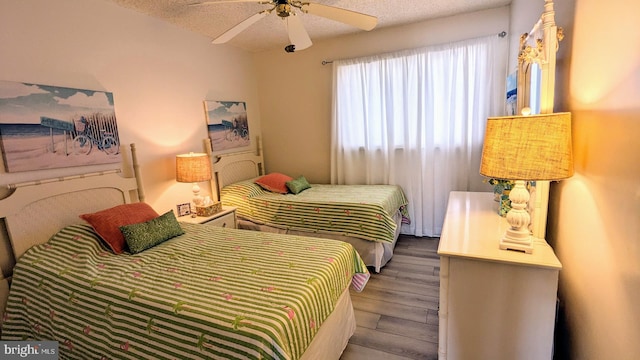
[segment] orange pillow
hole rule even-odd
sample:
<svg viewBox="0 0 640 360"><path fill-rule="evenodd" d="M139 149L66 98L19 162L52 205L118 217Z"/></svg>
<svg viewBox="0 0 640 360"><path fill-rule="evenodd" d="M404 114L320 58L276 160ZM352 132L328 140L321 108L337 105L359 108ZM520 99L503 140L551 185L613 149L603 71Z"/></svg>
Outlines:
<svg viewBox="0 0 640 360"><path fill-rule="evenodd" d="M99 236L103 239L115 254L121 254L126 248L126 242L120 228L122 226L140 223L148 221L158 217L158 213L146 203L133 203L120 205L94 213L80 215L80 217L91 225Z"/></svg>
<svg viewBox="0 0 640 360"><path fill-rule="evenodd" d="M289 192L289 190L286 185L286 182L293 180L293 178L283 174L279 173L270 173L259 178L254 181L264 189L269 191L274 192L285 194Z"/></svg>

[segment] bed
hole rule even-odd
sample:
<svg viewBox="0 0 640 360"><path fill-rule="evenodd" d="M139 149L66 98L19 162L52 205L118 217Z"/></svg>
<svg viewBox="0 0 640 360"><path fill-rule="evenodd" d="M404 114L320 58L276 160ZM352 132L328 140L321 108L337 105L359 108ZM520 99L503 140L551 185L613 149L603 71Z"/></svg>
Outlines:
<svg viewBox="0 0 640 360"><path fill-rule="evenodd" d="M378 272L392 258L394 248L400 232L401 225L410 221L406 212L407 200L401 187L393 185L339 185L313 184L297 194L276 192L265 189L255 183L257 179L262 179L265 175L260 145L257 152L244 152L213 156L213 176L219 199L223 205L236 207L239 228L252 230L310 236L338 240L350 243L358 252L366 264ZM211 154L210 148L205 140L205 149ZM281 175L272 173L265 176Z"/></svg>
<svg viewBox="0 0 640 360"><path fill-rule="evenodd" d="M80 359L90 358L219 359L338 359L355 329L355 320L348 288L361 291L369 276L366 266L352 246L340 241L327 242L308 237L266 233L177 222L172 210L145 222L122 226L121 230L129 245L129 250L116 255L111 243L102 241L100 227L79 220L78 214L102 214L107 209L144 204L134 200L139 188L139 177L125 178L115 171L18 185L10 196L0 201L0 215L4 220L17 263L13 270L13 278L2 325L2 340L58 340L61 358ZM140 247L129 239L147 238L157 232L161 232L164 240ZM162 226L150 227L160 220Z"/></svg>

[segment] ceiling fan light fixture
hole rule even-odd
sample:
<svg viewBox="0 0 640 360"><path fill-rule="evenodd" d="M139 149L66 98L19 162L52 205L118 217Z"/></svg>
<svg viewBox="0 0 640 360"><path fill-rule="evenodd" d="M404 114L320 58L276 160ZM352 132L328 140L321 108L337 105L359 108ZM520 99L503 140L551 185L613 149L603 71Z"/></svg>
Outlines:
<svg viewBox="0 0 640 360"><path fill-rule="evenodd" d="M290 16L291 12L291 5L290 7L289 3L281 3L276 6L276 11L277 15L284 18Z"/></svg>

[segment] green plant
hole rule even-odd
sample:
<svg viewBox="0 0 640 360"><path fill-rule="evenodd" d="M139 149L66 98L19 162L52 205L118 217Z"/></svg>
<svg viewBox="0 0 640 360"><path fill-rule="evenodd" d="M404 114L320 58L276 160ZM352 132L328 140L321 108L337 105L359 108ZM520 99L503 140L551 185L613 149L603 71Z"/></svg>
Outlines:
<svg viewBox="0 0 640 360"><path fill-rule="evenodd" d="M505 190L511 190L515 184L515 180L511 180L497 179L492 178L485 181L494 187L494 193L502 194Z"/></svg>

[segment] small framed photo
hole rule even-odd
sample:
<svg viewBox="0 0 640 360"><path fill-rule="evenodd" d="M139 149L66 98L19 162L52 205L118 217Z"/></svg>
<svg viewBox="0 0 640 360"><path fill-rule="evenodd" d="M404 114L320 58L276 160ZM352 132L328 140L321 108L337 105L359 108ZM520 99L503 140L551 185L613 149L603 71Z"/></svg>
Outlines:
<svg viewBox="0 0 640 360"><path fill-rule="evenodd" d="M191 213L190 203L185 203L183 204L178 204L177 207L178 216L180 217L183 216L190 215Z"/></svg>

